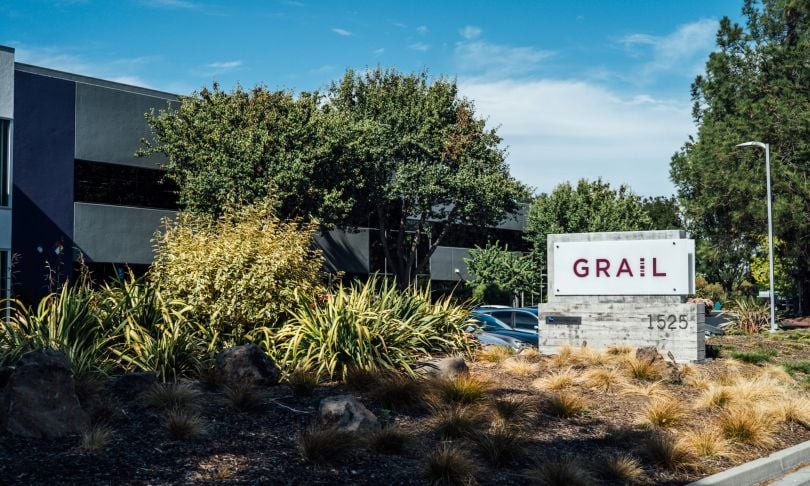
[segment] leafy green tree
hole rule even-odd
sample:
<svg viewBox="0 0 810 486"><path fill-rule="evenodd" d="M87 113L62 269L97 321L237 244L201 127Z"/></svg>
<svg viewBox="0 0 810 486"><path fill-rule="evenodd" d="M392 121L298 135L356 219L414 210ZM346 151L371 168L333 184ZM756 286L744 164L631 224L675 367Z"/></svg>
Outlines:
<svg viewBox="0 0 810 486"><path fill-rule="evenodd" d="M793 295L795 292L795 281L787 274L788 263L782 255L786 254L784 242L778 238L774 238L774 283L775 291L783 296ZM750 268L751 276L760 289L765 290L770 289L770 279L769 250L767 236L763 236L750 261Z"/></svg>
<svg viewBox="0 0 810 486"><path fill-rule="evenodd" d="M640 197L632 192L628 186L622 185L617 189L612 189L609 184L600 179L595 181L579 180L575 188L568 182L559 185L549 194L541 194L531 205L528 216L525 237L532 244L534 257L541 266L545 266L547 234L567 233L645 230L653 229L653 223L643 205Z"/></svg>
<svg viewBox="0 0 810 486"><path fill-rule="evenodd" d="M642 202L644 210L652 221L652 228L658 230L676 230L685 228L681 217L677 199L673 197L656 196L658 197L652 197L644 198Z"/></svg>
<svg viewBox="0 0 810 486"><path fill-rule="evenodd" d="M473 103L459 95L456 82L445 78L429 79L426 72L407 74L377 68L361 74L350 71L330 89L329 106L349 120L357 137L354 143L354 162L363 190L358 199L367 204L371 223L379 232L385 256L400 288L410 284L418 273L426 268L431 255L453 229L461 225L483 227L497 224L518 208L518 203L529 198L527 189L510 175L500 138L494 129L487 129L483 118L477 115Z"/></svg>
<svg viewBox="0 0 810 486"><path fill-rule="evenodd" d="M755 140L770 144L774 208L774 232L785 244L780 255L788 262L786 272L796 281L804 308L810 305L810 192L810 35L810 3L806 0L765 0L761 3L745 0L742 11L746 19L745 27L723 17L717 36L717 49L709 55L705 74L697 77L692 85L693 112L698 131L671 160L671 175L678 188L678 195L693 233L700 239L708 241L719 262L748 262L767 226L764 156L762 150L735 148L738 143ZM734 288L738 282L723 279L726 288Z"/></svg>
<svg viewBox="0 0 810 486"><path fill-rule="evenodd" d="M502 249L497 243L483 248L477 247L469 251L470 257L464 260L469 272L474 278L466 283L471 288L473 296L477 301L489 304L511 304L514 297L519 295L523 292L527 293L536 292L539 288L539 276L540 272L535 262L530 256L510 251L505 245Z"/></svg>
<svg viewBox="0 0 810 486"><path fill-rule="evenodd" d="M180 202L184 209L194 213L218 216L228 207L252 204L272 196L277 214L283 218L316 218L323 223L342 222L352 211L358 175L355 166L344 159L346 147L351 144L350 126L338 119L340 115L322 106L322 96L317 93L302 93L297 98L287 91L270 91L262 85L247 91L238 85L231 93L223 91L216 83L211 87L181 98L179 107L148 113L147 120L153 132L154 142L145 142L141 154L161 153L167 157L166 176L178 185Z"/></svg>

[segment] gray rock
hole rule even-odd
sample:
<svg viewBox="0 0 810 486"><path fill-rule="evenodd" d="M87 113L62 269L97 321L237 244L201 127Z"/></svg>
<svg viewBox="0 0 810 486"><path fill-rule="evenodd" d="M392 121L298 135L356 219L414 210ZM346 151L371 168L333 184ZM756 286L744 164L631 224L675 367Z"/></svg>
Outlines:
<svg viewBox="0 0 810 486"><path fill-rule="evenodd" d="M111 390L116 396L125 400L132 400L151 387L158 381L157 377L154 373L146 372L136 372L125 374L115 378L111 386Z"/></svg>
<svg viewBox="0 0 810 486"><path fill-rule="evenodd" d="M255 344L248 344L224 349L218 354L216 362L216 373L222 384L226 386L241 383L263 386L278 384L281 372L271 358Z"/></svg>
<svg viewBox="0 0 810 486"><path fill-rule="evenodd" d="M0 406L0 423L7 431L18 435L35 438L58 437L80 433L89 426L89 417L81 407L75 388L74 377L68 361L62 353L51 350L40 350L27 353L22 357L12 373L5 388Z"/></svg>
<svg viewBox="0 0 810 486"><path fill-rule="evenodd" d="M325 398L320 402L319 413L321 421L326 424L342 430L353 432L365 432L375 430L380 428L379 422L376 416L354 397L350 395L341 395Z"/></svg>
<svg viewBox="0 0 810 486"><path fill-rule="evenodd" d="M635 358L641 361L652 363L663 360L656 347L652 346L646 347L641 347L636 350Z"/></svg>
<svg viewBox="0 0 810 486"><path fill-rule="evenodd" d="M417 373L430 378L445 379L453 378L459 375L468 373L469 369L462 357L449 357L447 358L435 359L424 362L416 369Z"/></svg>

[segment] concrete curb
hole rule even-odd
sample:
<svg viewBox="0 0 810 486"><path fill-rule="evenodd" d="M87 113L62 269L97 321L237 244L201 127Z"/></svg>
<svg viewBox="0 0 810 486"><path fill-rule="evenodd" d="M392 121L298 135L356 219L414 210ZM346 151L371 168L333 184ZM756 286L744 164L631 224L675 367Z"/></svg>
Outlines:
<svg viewBox="0 0 810 486"><path fill-rule="evenodd" d="M689 486L739 486L754 485L758 483L776 478L787 473L797 466L810 463L810 441L806 441L795 446L773 453L766 457L755 460L691 483Z"/></svg>

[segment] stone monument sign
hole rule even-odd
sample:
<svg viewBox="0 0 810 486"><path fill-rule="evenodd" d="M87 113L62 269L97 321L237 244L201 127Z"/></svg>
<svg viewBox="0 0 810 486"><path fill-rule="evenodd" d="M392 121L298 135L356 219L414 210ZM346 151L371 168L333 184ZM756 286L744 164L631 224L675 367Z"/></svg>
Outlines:
<svg viewBox="0 0 810 486"><path fill-rule="evenodd" d="M683 230L616 232L572 234L551 234L547 236L548 302L539 305L539 347L541 352L552 353L567 344L575 347L584 345L596 349L603 349L613 345L654 346L666 355L669 350L678 362L702 361L705 357L704 329L705 317L703 305L686 303L686 297L694 292L695 244Z"/></svg>

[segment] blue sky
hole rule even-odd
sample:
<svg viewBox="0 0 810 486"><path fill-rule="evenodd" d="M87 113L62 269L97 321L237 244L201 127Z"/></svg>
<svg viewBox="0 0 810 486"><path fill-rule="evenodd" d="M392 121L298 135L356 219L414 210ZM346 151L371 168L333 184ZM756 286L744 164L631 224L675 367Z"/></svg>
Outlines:
<svg viewBox="0 0 810 486"><path fill-rule="evenodd" d="M325 87L348 67L393 66L405 71L427 69L431 74L457 77L462 90L504 138L513 175L540 191L549 191L562 181L602 177L614 184L627 183L641 195L670 195L674 190L668 176L669 158L695 130L691 119L690 84L713 49L717 23L724 14L739 21L741 0L680 1L416 1L412 2L280 0L257 1L191 0L6 0L0 3L0 43L17 49L17 61L184 94L216 80L229 89L237 82L249 87L261 83L273 88L306 90Z"/></svg>

